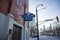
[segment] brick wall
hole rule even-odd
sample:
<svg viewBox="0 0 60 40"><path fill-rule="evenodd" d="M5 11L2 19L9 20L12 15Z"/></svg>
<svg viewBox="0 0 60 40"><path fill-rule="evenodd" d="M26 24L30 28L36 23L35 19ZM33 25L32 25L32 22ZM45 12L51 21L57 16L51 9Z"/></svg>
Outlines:
<svg viewBox="0 0 60 40"><path fill-rule="evenodd" d="M11 12L14 16L15 18L14 19L20 23L24 24L22 23L24 23L23 19L20 15L24 14L24 13L28 12L28 4L27 5L26 0L12 0L11 11ZM27 11L25 11L26 9ZM19 1L19 2L18 3L18 1Z"/></svg>
<svg viewBox="0 0 60 40"><path fill-rule="evenodd" d="M10 7L9 9L10 5L10 2L12 1L6 0L1 0L0 3L0 12L1 12L6 15L7 15L7 12L8 14Z"/></svg>
<svg viewBox="0 0 60 40"><path fill-rule="evenodd" d="M14 17L15 21L20 22L18 23L24 24L24 20L23 20L22 16L19 15L21 15L28 12L28 0L0 0L0 12L1 12L6 15L10 12L11 13L15 16ZM28 24L28 23L27 22L27 24ZM26 26L27 26L27 25L26 24Z"/></svg>

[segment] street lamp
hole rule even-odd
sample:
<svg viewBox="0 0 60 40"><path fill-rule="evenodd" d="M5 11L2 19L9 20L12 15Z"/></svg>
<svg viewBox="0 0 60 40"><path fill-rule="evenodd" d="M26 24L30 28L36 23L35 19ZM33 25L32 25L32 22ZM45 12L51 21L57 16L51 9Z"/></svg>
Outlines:
<svg viewBox="0 0 60 40"><path fill-rule="evenodd" d="M38 10L37 9L40 5L42 8L40 9L44 9L47 8L42 5L44 4L40 4L36 6L36 19L37 25L36 23L37 27L37 40L39 40L39 34L38 23Z"/></svg>

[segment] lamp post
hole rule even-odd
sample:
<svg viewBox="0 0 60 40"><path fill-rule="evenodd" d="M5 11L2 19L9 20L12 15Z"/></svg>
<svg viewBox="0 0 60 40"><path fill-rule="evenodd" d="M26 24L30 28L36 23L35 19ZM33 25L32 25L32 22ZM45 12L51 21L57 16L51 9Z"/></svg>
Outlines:
<svg viewBox="0 0 60 40"><path fill-rule="evenodd" d="M38 12L37 8L40 6L44 8L41 9L43 9L47 8L42 5L44 4L40 4L36 6L36 19L37 25L36 23L37 27L37 40L39 40L39 34L38 23Z"/></svg>

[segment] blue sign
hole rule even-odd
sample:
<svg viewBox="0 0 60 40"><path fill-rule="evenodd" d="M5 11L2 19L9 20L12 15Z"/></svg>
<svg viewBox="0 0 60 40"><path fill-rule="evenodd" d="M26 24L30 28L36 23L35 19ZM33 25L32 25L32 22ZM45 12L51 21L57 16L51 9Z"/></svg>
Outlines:
<svg viewBox="0 0 60 40"><path fill-rule="evenodd" d="M36 16L35 15L31 13L27 13L23 15L22 14L22 18L24 18L24 21L32 21L34 19L32 18Z"/></svg>

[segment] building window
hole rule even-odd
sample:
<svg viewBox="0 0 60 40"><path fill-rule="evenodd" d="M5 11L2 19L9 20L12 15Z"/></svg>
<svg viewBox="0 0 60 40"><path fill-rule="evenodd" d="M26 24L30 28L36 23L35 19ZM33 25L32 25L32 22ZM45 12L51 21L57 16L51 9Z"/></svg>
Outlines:
<svg viewBox="0 0 60 40"><path fill-rule="evenodd" d="M20 10L22 10L22 0L20 0L20 4L19 7L20 5Z"/></svg>
<svg viewBox="0 0 60 40"><path fill-rule="evenodd" d="M18 7L19 3L19 0L16 0L16 4Z"/></svg>
<svg viewBox="0 0 60 40"><path fill-rule="evenodd" d="M0 0L1 3L2 0Z"/></svg>

